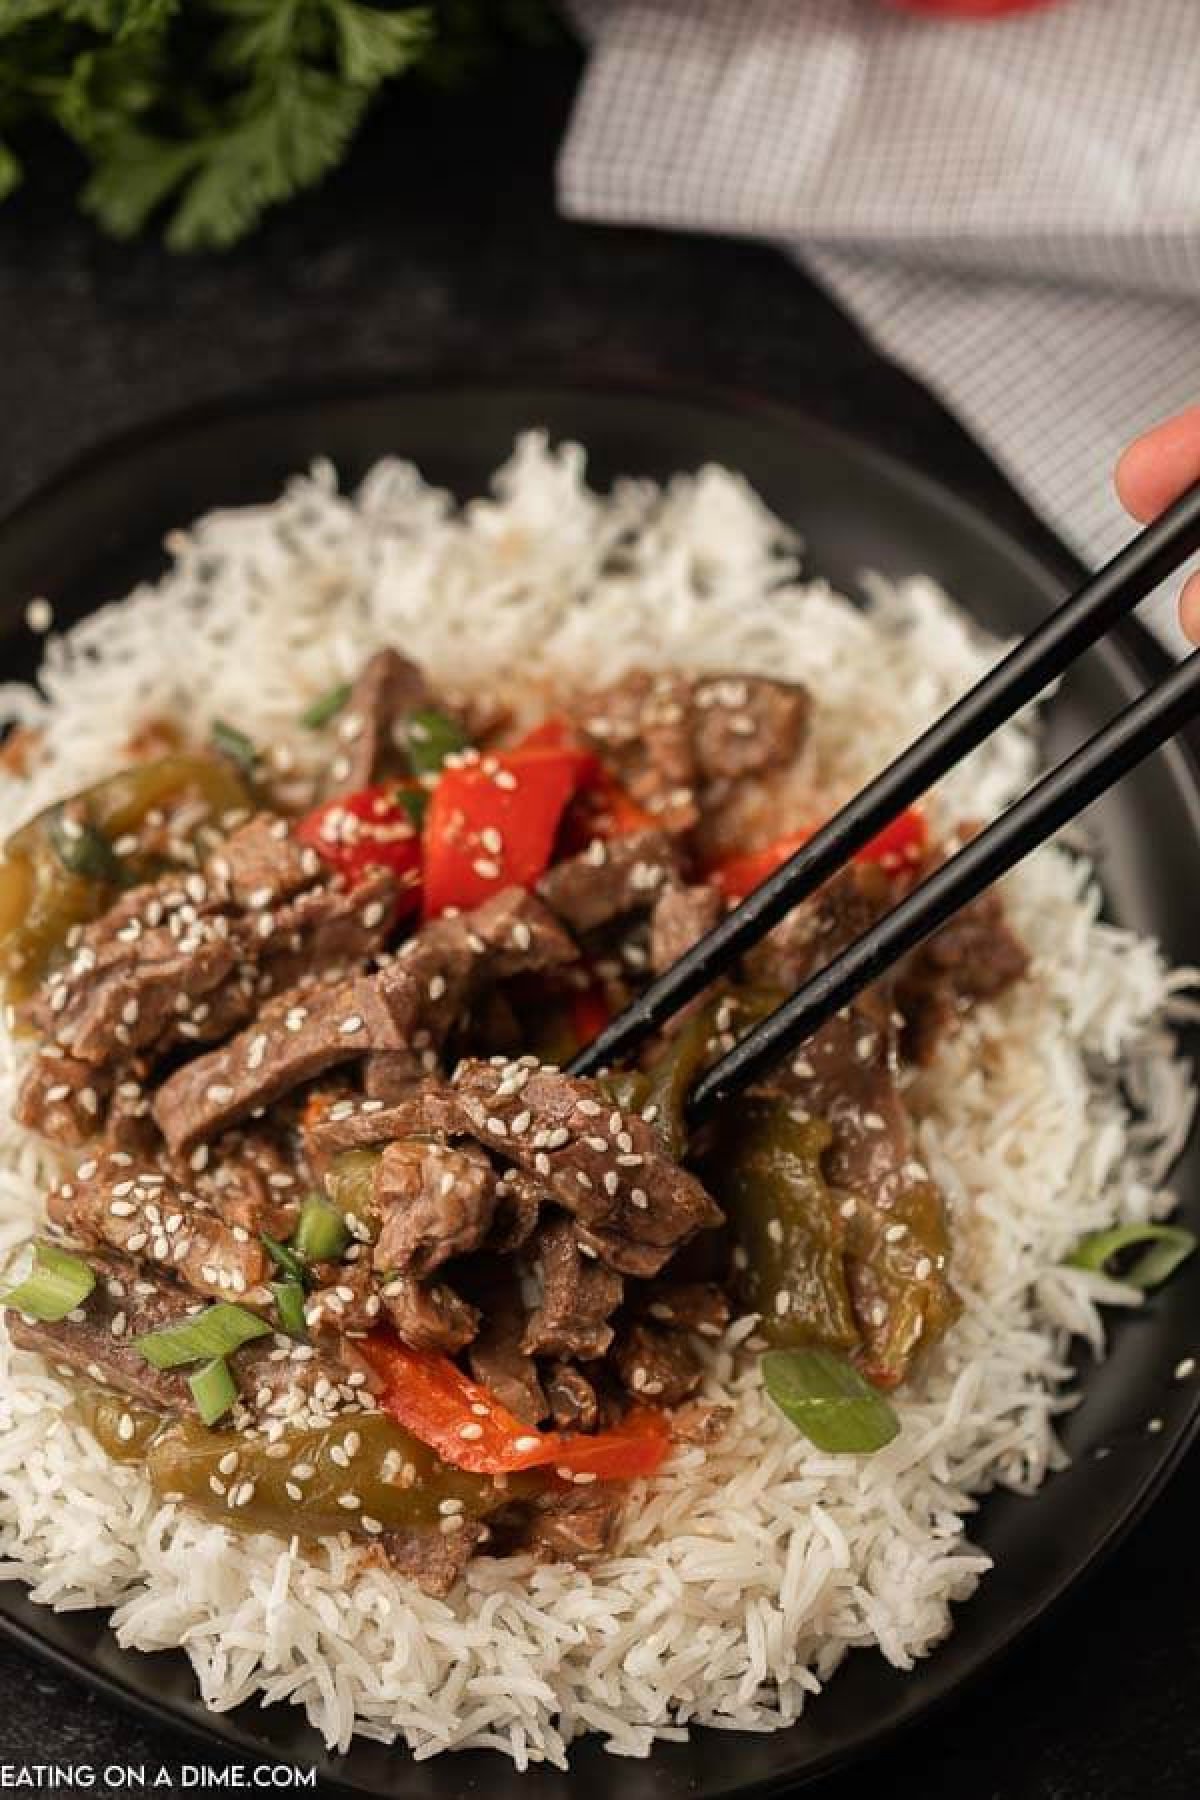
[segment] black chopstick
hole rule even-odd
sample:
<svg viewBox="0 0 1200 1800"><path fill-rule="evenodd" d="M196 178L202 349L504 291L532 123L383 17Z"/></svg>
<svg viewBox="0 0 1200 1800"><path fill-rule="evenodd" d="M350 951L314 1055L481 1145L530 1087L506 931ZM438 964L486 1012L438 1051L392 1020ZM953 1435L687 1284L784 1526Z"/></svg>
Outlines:
<svg viewBox="0 0 1200 1800"><path fill-rule="evenodd" d="M698 1082L689 1099L688 1117L695 1122L716 1104L728 1099L798 1046L903 955L908 953L1200 712L1200 651L1194 651L1169 675L1124 710L831 961L811 977L785 1003L738 1042Z"/></svg>
<svg viewBox="0 0 1200 1800"><path fill-rule="evenodd" d="M722 974L791 909L809 897L857 851L975 747L1037 695L1200 546L1200 483L1196 483L1060 606L735 909L621 1012L569 1065L570 1074L590 1074L619 1061L677 1011Z"/></svg>

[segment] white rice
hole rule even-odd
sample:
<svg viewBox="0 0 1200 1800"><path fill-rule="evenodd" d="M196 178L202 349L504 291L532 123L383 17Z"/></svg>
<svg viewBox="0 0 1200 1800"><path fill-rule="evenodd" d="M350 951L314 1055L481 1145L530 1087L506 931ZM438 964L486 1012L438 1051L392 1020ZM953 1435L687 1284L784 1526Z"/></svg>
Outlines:
<svg viewBox="0 0 1200 1800"><path fill-rule="evenodd" d="M1174 985L1154 945L1101 921L1087 865L1051 848L1030 859L1007 885L1013 919L1035 956L1034 976L976 1017L911 1088L923 1153L948 1197L964 1316L916 1382L898 1396L902 1435L874 1459L834 1458L814 1452L763 1399L753 1358L737 1353L746 1320L707 1353L710 1397L736 1401L735 1424L713 1450L683 1449L628 1509L618 1553L591 1569L478 1559L448 1602L429 1599L335 1540L319 1554L207 1523L155 1498L139 1470L115 1467L64 1410L70 1393L34 1356L2 1350L0 1413L0 1572L58 1609L109 1605L121 1643L144 1650L183 1645L209 1706L288 1699L338 1748L354 1734L406 1741L419 1756L473 1744L562 1765L572 1738L596 1730L614 1752L637 1755L695 1725L768 1732L793 1721L852 1646L874 1646L903 1669L931 1650L989 1566L964 1529L978 1496L995 1483L1030 1492L1063 1460L1052 1420L1070 1400L1064 1357L1071 1332L1103 1345L1098 1303L1137 1303L1128 1288L1058 1266L1080 1234L1118 1219L1159 1217L1172 1207L1163 1177L1190 1124L1193 1093L1165 1022ZM629 480L602 498L585 487L583 452L529 435L495 481L495 496L458 510L404 462L381 463L352 498L341 496L327 465L294 482L276 505L214 514L172 540L169 575L48 642L41 689L0 687L0 711L46 730L46 754L33 783L0 786L0 830L110 768L136 719L165 712L202 731L214 714L312 755L294 721L303 703L353 672L367 650L396 642L448 683L612 678L630 664L742 669L805 679L817 693L815 790L829 806L901 747L996 655L925 578L876 589L867 612L799 576L787 535L740 479L714 467L659 487ZM1028 723L1006 729L945 782L934 804L942 821L991 815L1029 779L1036 753ZM11 1242L37 1218L49 1163L36 1142L9 1129L0 1151L0 1233ZM8 1041L0 1051L0 1116L7 1117L20 1052Z"/></svg>

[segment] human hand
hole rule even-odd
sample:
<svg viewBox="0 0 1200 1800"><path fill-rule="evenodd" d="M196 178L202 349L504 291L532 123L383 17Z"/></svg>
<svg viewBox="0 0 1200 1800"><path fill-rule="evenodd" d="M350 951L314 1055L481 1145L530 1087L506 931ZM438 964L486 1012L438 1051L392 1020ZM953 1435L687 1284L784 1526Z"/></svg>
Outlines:
<svg viewBox="0 0 1200 1800"><path fill-rule="evenodd" d="M1120 457L1114 475L1119 500L1134 517L1144 524L1157 516L1200 476L1200 405L1164 421L1134 441ZM1187 637L1200 644L1200 573L1193 574L1184 585L1180 600L1180 622Z"/></svg>

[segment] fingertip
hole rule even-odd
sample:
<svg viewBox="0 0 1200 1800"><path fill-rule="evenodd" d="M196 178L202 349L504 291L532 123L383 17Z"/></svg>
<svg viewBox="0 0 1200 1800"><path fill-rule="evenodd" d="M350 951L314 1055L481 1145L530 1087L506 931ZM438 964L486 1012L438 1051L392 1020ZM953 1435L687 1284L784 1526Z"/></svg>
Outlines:
<svg viewBox="0 0 1200 1800"><path fill-rule="evenodd" d="M1190 576L1183 589L1180 600L1180 620L1184 633L1192 642L1200 644L1200 572Z"/></svg>
<svg viewBox="0 0 1200 1800"><path fill-rule="evenodd" d="M1161 423L1132 443L1119 458L1114 474L1116 490L1123 506L1140 522L1147 522L1163 511L1200 475L1200 407L1194 407Z"/></svg>
<svg viewBox="0 0 1200 1800"><path fill-rule="evenodd" d="M1114 473L1114 483L1119 500L1127 512L1142 524L1150 521L1155 513L1156 486L1153 473L1153 457L1146 454L1152 433L1127 447L1118 460Z"/></svg>

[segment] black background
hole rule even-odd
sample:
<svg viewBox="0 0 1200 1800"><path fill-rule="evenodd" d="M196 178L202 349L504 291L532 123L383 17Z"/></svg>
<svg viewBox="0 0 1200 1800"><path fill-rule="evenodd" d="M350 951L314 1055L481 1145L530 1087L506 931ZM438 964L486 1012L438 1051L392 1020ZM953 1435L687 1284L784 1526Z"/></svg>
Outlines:
<svg viewBox="0 0 1200 1800"><path fill-rule="evenodd" d="M112 433L191 404L260 387L349 375L448 372L689 380L768 395L850 429L944 481L1069 572L1069 560L937 402L877 356L821 291L778 254L751 244L568 224L554 216L551 169L577 70L569 52L501 64L484 87L453 97L408 89L370 125L347 168L225 258L173 259L151 242L119 247L98 238L70 207L73 168L52 168L0 212L0 510ZM974 1690L872 1763L811 1790L834 1800L873 1790L897 1800L1123 1800L1134 1795L1174 1800L1200 1792L1200 1585L1195 1547L1200 1516L1200 1454L1194 1453L1166 1494L1102 1570ZM233 1760L135 1720L0 1643L0 1762L166 1765Z"/></svg>

